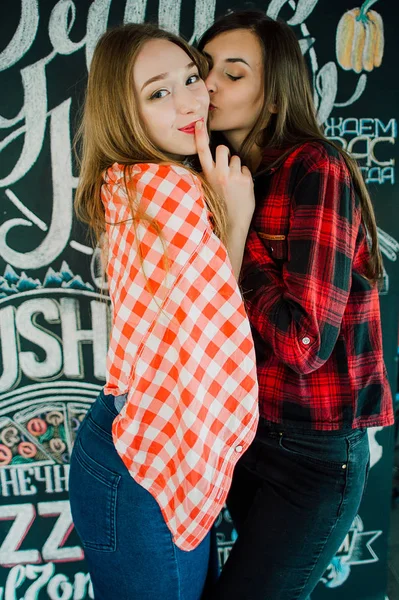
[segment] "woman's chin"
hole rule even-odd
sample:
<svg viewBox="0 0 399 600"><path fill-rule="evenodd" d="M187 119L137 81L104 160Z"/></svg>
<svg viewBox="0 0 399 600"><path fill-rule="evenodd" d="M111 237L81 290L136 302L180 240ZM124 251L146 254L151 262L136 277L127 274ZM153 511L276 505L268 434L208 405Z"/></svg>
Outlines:
<svg viewBox="0 0 399 600"><path fill-rule="evenodd" d="M220 115L215 115L214 113L210 113L209 124L210 130L213 131L221 131L228 130L229 128L228 123L224 122Z"/></svg>
<svg viewBox="0 0 399 600"><path fill-rule="evenodd" d="M197 154L197 150L196 145L194 138L192 140L188 140L178 145L174 145L169 147L164 146L162 149L164 152L174 160L182 161L188 156L192 156Z"/></svg>

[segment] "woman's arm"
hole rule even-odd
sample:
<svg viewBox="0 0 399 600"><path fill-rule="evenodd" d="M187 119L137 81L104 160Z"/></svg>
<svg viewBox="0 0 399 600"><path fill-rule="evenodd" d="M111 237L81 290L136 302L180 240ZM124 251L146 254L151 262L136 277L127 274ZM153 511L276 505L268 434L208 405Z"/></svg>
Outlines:
<svg viewBox="0 0 399 600"><path fill-rule="evenodd" d="M215 162L209 148L209 140L203 123L199 121L196 125L196 140L198 155L205 178L222 200L226 201L228 218L227 249L235 277L239 279L245 244L255 205L252 175L246 166L241 166L241 159L237 156L230 157L228 147L221 145L216 148Z"/></svg>
<svg viewBox="0 0 399 600"><path fill-rule="evenodd" d="M342 158L328 152L323 146L308 146L300 159L305 165L305 174L294 189L289 233L287 237L288 257L282 268L276 264L255 231L249 233L243 268L242 286L246 305L251 317L251 323L264 341L268 343L277 357L296 372L306 374L318 369L330 356L338 337L350 290L352 275L352 265L361 213L355 207L355 195L348 171Z"/></svg>
<svg viewBox="0 0 399 600"><path fill-rule="evenodd" d="M228 229L227 250L233 270L235 276L238 282L240 275L245 246L247 239L249 226L250 225L244 222L243 224L237 223L230 225Z"/></svg>

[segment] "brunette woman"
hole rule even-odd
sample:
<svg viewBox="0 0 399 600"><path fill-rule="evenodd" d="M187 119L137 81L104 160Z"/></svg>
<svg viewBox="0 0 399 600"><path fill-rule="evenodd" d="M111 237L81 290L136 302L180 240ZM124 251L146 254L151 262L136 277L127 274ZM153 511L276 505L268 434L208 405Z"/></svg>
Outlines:
<svg viewBox="0 0 399 600"><path fill-rule="evenodd" d="M368 427L392 425L393 421L392 401L383 360L378 287L382 269L373 207L357 165L348 154L328 141L318 125L306 65L297 40L291 28L256 11L233 12L217 21L202 37L199 47L209 62L210 73L205 81L210 95L210 127L251 169L255 179L256 208L248 236L241 275L241 284L255 342L261 419L255 440L237 465L227 503L239 535L215 590L214 598L261 600L292 600L308 598L342 542L357 513L365 488L369 466Z"/></svg>

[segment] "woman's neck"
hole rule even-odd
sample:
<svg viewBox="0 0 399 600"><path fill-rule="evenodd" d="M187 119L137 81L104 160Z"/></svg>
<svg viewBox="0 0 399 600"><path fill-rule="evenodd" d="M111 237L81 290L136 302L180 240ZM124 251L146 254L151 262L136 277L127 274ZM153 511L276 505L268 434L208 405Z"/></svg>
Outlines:
<svg viewBox="0 0 399 600"><path fill-rule="evenodd" d="M248 167L252 173L255 173L262 159L262 150L257 144L253 144L248 156ZM233 149L238 154L244 140L246 136L241 134L235 131L225 132L224 135L227 140L229 144Z"/></svg>
<svg viewBox="0 0 399 600"><path fill-rule="evenodd" d="M255 144L251 150L249 154L249 162L248 166L252 173L255 174L262 160L262 150L259 146Z"/></svg>

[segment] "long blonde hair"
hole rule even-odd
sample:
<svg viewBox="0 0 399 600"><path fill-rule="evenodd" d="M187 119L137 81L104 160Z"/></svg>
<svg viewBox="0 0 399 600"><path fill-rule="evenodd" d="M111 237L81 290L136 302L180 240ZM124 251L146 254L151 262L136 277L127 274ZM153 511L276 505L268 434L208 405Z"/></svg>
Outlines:
<svg viewBox="0 0 399 600"><path fill-rule="evenodd" d="M205 59L194 49L179 37L149 24L128 24L107 31L99 40L94 52L89 74L82 119L75 140L80 170L79 182L75 197L75 211L78 218L89 226L95 242L103 244L105 228L105 212L101 197L101 188L104 183L104 173L114 162L124 166L124 183L131 210L133 227L139 219L148 220L159 234L160 230L155 220L138 210L128 184L130 166L142 162L180 164L173 160L153 144L139 115L138 106L134 91L133 67L137 57L144 44L150 40L159 39L167 40L183 49L197 67L202 78L206 77L207 65ZM201 180L206 202L213 216L214 230L222 241L226 241L227 220L226 205L213 191L201 175L189 167L186 167Z"/></svg>

